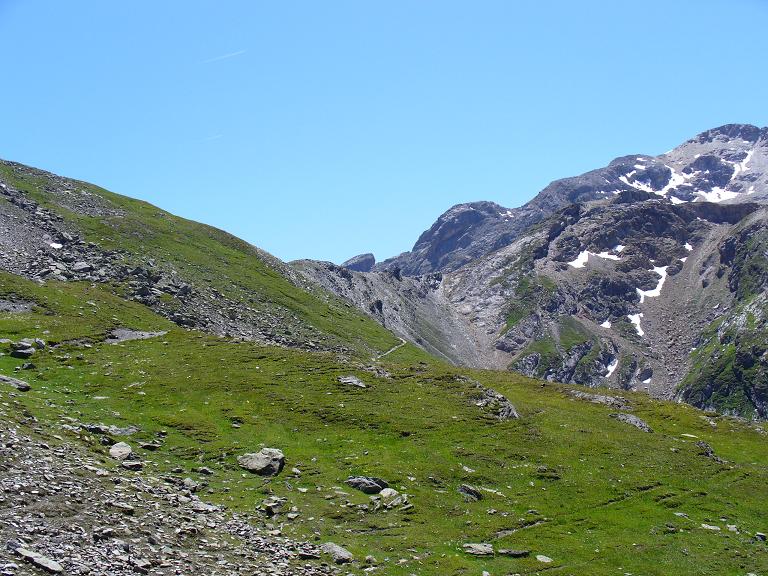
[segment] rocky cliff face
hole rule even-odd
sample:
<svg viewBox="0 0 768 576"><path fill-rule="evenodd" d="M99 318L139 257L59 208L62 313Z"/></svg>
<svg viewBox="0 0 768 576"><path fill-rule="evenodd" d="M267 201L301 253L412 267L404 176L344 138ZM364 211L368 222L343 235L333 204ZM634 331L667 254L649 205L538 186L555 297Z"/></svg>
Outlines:
<svg viewBox="0 0 768 576"><path fill-rule="evenodd" d="M329 281L329 270L305 264L302 272L364 309L400 335L462 364L510 369L548 380L649 391L654 396L680 399L696 405L747 416L768 417L766 409L765 294L768 247L768 209L763 207L768 197L768 129L733 124L706 132L659 157L635 155L617 159L605 168L551 184L523 208L508 210L492 203L463 204L450 209L421 237L411 252L377 265L376 272L360 275L350 272L342 290ZM429 278L429 290L416 290ZM384 279L396 275L396 283Z"/></svg>

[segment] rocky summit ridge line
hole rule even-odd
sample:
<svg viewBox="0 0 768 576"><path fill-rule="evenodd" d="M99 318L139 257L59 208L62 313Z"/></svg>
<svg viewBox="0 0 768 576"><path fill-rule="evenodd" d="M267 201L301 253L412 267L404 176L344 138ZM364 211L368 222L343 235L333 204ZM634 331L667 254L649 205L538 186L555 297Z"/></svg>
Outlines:
<svg viewBox="0 0 768 576"><path fill-rule="evenodd" d="M549 380L641 390L734 414L760 418L768 417L766 338L768 334L765 287L768 276L768 128L733 124L710 130L659 156L633 155L616 159L604 168L554 182L521 208L508 209L491 202L460 204L447 211L418 239L412 251L380 263L364 273L324 263L301 261L294 265L308 277L350 301L396 333L457 364L513 370Z"/></svg>
<svg viewBox="0 0 768 576"><path fill-rule="evenodd" d="M442 214L434 224L419 237L412 250L377 264L375 270L399 268L404 275L417 275L438 271L452 271L470 261L507 245L525 230L571 203L581 203L608 198L623 191L648 191L677 203L698 200L717 202L767 201L768 197L768 128L759 128L750 125L730 124L704 132L667 153L657 156L639 154L623 156L612 161L608 166L577 176L554 181L522 207L509 209L492 202L475 202L456 205Z"/></svg>

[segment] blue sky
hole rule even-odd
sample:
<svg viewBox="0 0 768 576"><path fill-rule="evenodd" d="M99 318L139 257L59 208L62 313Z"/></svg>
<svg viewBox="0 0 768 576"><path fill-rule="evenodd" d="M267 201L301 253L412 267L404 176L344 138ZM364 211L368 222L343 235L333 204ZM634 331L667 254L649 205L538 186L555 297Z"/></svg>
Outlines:
<svg viewBox="0 0 768 576"><path fill-rule="evenodd" d="M370 250L381 260L410 248L420 233L454 203L490 199L510 208L524 203L551 180L584 172L627 153L661 153L705 129L732 122L768 125L768 45L765 41L768 7L766 0L588 1L299 1L261 2L0 0L0 41L2 49L0 156L98 184L119 193L144 199L177 214L223 228L285 259L305 257L337 261Z"/></svg>

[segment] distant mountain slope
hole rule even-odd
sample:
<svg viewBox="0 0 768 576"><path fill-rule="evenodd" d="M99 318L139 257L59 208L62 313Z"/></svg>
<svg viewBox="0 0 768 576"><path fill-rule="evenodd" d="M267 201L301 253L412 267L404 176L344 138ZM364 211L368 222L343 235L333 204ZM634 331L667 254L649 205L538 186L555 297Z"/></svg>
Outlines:
<svg viewBox="0 0 768 576"><path fill-rule="evenodd" d="M181 326L197 328L217 334L294 347L372 354L389 349L399 341L385 329L329 293L305 281L289 267L267 253L219 229L179 218L144 202L117 195L87 183L69 179L14 163L0 160L0 269L36 280L83 281L104 283L126 298L141 302Z"/></svg>
<svg viewBox="0 0 768 576"><path fill-rule="evenodd" d="M617 159L607 168L551 184L523 208L510 212L492 203L460 205L447 212L418 240L415 251L380 265L387 271L362 274L321 264L301 263L299 271L345 298L399 334L459 364L510 369L548 380L649 391L654 396L683 399L696 405L751 417L768 418L766 296L768 280L767 135L766 129L732 125L704 133L661 157L634 156ZM445 270L411 278L406 272L434 268ZM346 274L344 282L333 279Z"/></svg>
<svg viewBox="0 0 768 576"><path fill-rule="evenodd" d="M768 129L749 125L731 124L705 132L661 156L631 155L615 159L607 167L553 182L522 207L509 209L490 202L479 202L457 205L447 211L426 231L419 238L411 251L376 264L375 270L398 267L404 275L416 275L439 271L453 271L472 260L509 244L532 225L545 219L569 204L604 199L621 192L644 191L668 198L675 203L704 200L714 202L765 202L768 198Z"/></svg>

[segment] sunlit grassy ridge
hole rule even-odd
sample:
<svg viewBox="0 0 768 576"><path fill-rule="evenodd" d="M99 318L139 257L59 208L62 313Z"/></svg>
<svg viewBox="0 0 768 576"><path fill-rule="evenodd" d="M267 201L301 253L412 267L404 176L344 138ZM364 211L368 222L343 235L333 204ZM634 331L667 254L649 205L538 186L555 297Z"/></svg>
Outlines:
<svg viewBox="0 0 768 576"><path fill-rule="evenodd" d="M31 413L61 436L86 443L94 452L107 454L95 436L58 429L64 418L142 428L128 440L134 447L163 430L168 434L159 452L142 452L147 473L170 473L175 467L210 484L202 497L251 513L268 493L286 497L301 515L292 522L281 515L269 520L286 534L335 541L351 549L359 559L372 553L385 574L535 574L741 574L768 571L768 550L752 536L768 527L765 499L768 476L768 449L762 427L627 393L635 413L655 430L649 435L610 417L611 408L573 399L564 386L543 383L508 373L454 369L407 345L378 362L392 377L377 377L363 369L370 361L341 362L334 354L295 351L235 342L177 328L140 305L122 300L105 289L77 283L37 285L3 273L0 277L0 297L37 302L33 311L19 314L0 313L0 337L38 337L67 344L41 352L33 360L37 368L18 373L34 387L19 397ZM413 508L374 512L358 509L370 499L342 483L351 474L377 475L408 496ZM287 468L273 481L242 473L235 455L260 449L261 445L280 447L286 454ZM501 423L473 403L474 380L505 394L521 412L521 419ZM492 542L496 548L530 549L529 558L471 558L460 549L465 542ZM161 337L114 345L101 342L99 336L116 326L169 332ZM456 490L463 482L477 487L485 498L469 503ZM699 455L696 440L708 441L726 464ZM355 374L369 386L365 390L338 383L338 376ZM0 356L0 373L11 374L22 361ZM191 470L204 464L216 471L212 477L198 476ZM550 565L535 560L537 553L554 559ZM701 528L702 523L719 526L719 532ZM728 531L726 524L737 525L739 533Z"/></svg>
<svg viewBox="0 0 768 576"><path fill-rule="evenodd" d="M330 294L310 286L299 286L289 278L290 272L281 262L251 245L219 229L177 217L150 204L113 193L88 183L61 178L16 164L0 162L0 176L36 202L60 215L88 240L107 250L117 250L128 255L129 263L144 265L151 258L161 267L177 271L181 278L199 288L210 287L232 300L264 312L295 316L305 325L314 328L326 338L328 344L341 343L364 355L386 350L398 343L397 338L370 318ZM107 208L104 214L94 216L68 209L66 199L58 193L62 188L92 195Z"/></svg>

